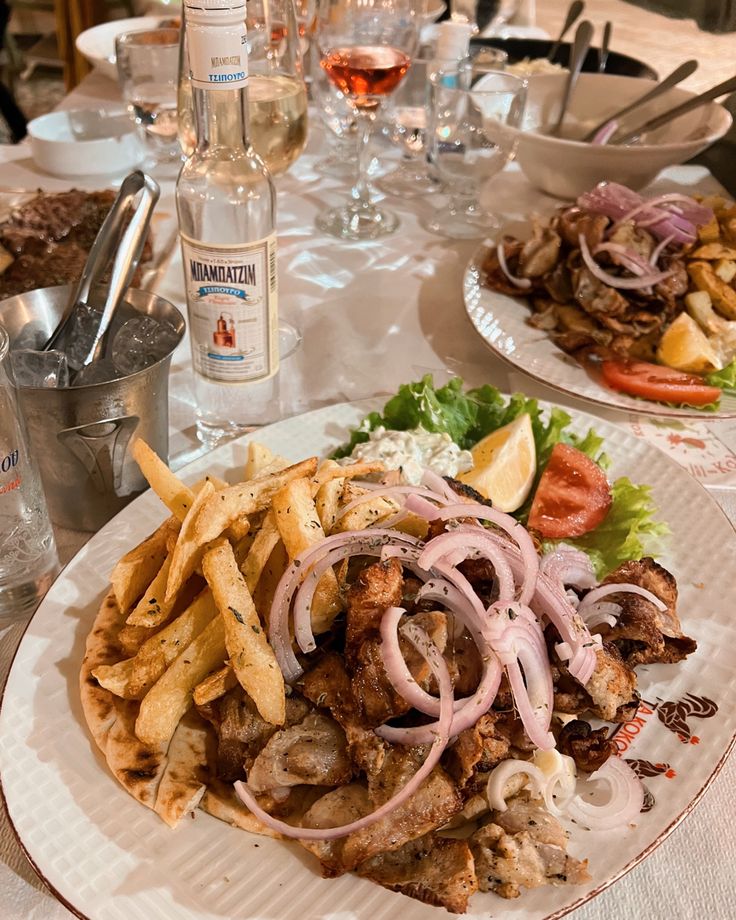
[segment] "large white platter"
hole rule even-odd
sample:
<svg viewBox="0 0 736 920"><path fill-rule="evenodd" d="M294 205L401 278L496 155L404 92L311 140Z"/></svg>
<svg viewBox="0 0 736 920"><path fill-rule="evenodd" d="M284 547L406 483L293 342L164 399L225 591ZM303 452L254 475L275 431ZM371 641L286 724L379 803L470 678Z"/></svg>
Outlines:
<svg viewBox="0 0 736 920"><path fill-rule="evenodd" d="M463 293L466 312L475 330L493 352L516 368L547 385L570 395L604 406L647 415L682 417L697 417L705 420L736 417L736 396L723 394L717 412L706 412L693 408L677 407L629 396L610 389L600 384L570 355L562 351L545 331L530 326L526 321L531 314L531 309L523 298L512 297L492 290L483 285L481 267L488 252L488 244L482 244L475 252L468 264L463 279Z"/></svg>
<svg viewBox="0 0 736 920"><path fill-rule="evenodd" d="M62 573L33 618L12 666L0 712L0 778L10 817L25 851L46 883L78 916L92 920L319 920L440 920L448 914L352 876L323 881L314 860L296 845L248 835L200 812L174 832L117 786L86 732L78 695L78 675L85 639L107 586L107 575L117 558L164 519L164 509L149 491L131 504L88 543ZM633 829L604 835L573 829L572 853L589 858L592 883L586 887L561 887L529 892L511 903L480 893L472 899L470 917L504 916L526 920L559 917L602 890L649 853L693 807L723 762L736 731L736 623L731 596L732 574L736 569L736 536L719 507L691 477L657 450L613 425L580 413L575 424L581 431L592 425L605 437L614 476L625 474L650 484L661 514L673 531L661 560L676 573L681 591L680 611L685 630L699 641L698 652L682 665L640 668L640 685L645 702L637 719L616 736L624 757L644 762L645 782L655 802ZM377 403L329 407L261 430L254 437L292 459L327 451L344 439L346 430ZM242 467L245 452L243 440L222 447L181 473L191 483L206 471L227 477Z"/></svg>

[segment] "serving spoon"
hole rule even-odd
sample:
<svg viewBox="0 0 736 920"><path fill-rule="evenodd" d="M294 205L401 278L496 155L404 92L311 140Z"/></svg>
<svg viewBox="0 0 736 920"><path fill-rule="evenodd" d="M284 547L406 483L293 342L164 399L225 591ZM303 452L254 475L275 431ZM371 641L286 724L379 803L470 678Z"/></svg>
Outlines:
<svg viewBox="0 0 736 920"><path fill-rule="evenodd" d="M646 133L657 129L713 100L736 91L736 75L729 79L653 118L636 128L613 137L609 142L618 145L627 143Z"/></svg>
<svg viewBox="0 0 736 920"><path fill-rule="evenodd" d="M591 142L596 135L607 125L614 121L618 121L642 105L656 98L694 73L698 66L698 61L693 59L687 61L680 65L669 75L642 96L602 121L582 138L582 142Z"/></svg>
<svg viewBox="0 0 736 920"><path fill-rule="evenodd" d="M585 19L577 28L570 57L569 70L559 115L556 123L550 132L550 136L558 136L560 132L566 112L582 67L593 37L593 25Z"/></svg>
<svg viewBox="0 0 736 920"><path fill-rule="evenodd" d="M553 61L559 50L564 37L583 12L585 5L583 0L573 0L568 9L566 17L558 37L552 46L547 56L547 60Z"/></svg>

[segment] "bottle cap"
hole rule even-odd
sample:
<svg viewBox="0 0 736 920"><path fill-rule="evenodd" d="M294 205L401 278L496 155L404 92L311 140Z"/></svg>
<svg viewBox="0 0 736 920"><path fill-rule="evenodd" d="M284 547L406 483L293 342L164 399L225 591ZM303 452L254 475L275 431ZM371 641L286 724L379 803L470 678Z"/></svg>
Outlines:
<svg viewBox="0 0 736 920"><path fill-rule="evenodd" d="M449 20L439 23L436 50L436 59L444 61L459 61L468 57L470 37L473 33L473 26L469 23Z"/></svg>
<svg viewBox="0 0 736 920"><path fill-rule="evenodd" d="M184 4L187 11L202 12L211 12L209 11L222 12L239 11L245 9L245 0L184 0Z"/></svg>

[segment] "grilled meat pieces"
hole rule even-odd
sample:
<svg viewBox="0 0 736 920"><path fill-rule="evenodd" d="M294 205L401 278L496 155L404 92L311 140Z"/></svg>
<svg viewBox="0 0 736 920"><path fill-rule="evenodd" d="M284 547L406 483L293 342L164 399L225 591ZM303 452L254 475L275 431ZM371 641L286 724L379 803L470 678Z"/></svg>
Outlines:
<svg viewBox="0 0 736 920"><path fill-rule="evenodd" d="M508 800L506 812L493 812L492 820L474 833L470 839L480 891L492 891L505 898L518 898L522 888L535 888L549 884L582 883L590 879L587 869L587 861L580 862L566 853L567 836L559 823L543 806L541 801L532 799L524 792Z"/></svg>

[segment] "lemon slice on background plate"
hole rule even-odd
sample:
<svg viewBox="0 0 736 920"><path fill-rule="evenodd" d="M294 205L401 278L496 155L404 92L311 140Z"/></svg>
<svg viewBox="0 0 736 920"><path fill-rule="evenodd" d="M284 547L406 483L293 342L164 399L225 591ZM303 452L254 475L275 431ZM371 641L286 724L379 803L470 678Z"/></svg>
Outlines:
<svg viewBox="0 0 736 920"><path fill-rule="evenodd" d="M657 350L657 356L660 362L670 367L684 372L705 373L720 369L721 363L711 343L698 324L688 313L681 313L664 332Z"/></svg>
<svg viewBox="0 0 736 920"><path fill-rule="evenodd" d="M482 495L492 501L494 507L501 511L512 512L520 507L529 495L536 472L536 454L530 416L526 412L512 422L488 435L471 449L474 465L471 470L459 476L459 480L475 489Z"/></svg>

